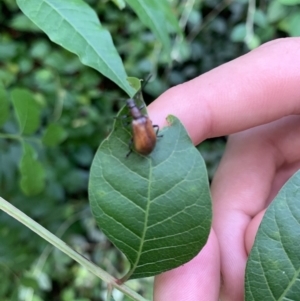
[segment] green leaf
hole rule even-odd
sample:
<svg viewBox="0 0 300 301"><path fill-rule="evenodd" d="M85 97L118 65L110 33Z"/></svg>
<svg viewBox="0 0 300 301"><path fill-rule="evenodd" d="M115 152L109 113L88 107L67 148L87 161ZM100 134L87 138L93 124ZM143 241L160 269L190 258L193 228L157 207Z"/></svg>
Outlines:
<svg viewBox="0 0 300 301"><path fill-rule="evenodd" d="M46 130L42 139L43 144L49 147L51 147L55 146L59 144L66 139L67 135L67 133L64 129L64 128L57 124L50 124L46 129Z"/></svg>
<svg viewBox="0 0 300 301"><path fill-rule="evenodd" d="M135 77L128 77L127 80L132 87L137 91L139 91L141 88L141 80Z"/></svg>
<svg viewBox="0 0 300 301"><path fill-rule="evenodd" d="M157 1L148 1L130 0L126 0L127 4L128 3L138 16L141 22L146 26L151 29L156 36L161 42L167 54L169 54L171 50L171 43L166 24L166 16L165 11L162 11L160 5L157 4Z"/></svg>
<svg viewBox="0 0 300 301"><path fill-rule="evenodd" d="M16 79L16 75L13 74L7 70L0 69L0 81L6 86L8 86L14 83L15 83ZM2 59L1 57L2 53L1 44L0 46L0 60Z"/></svg>
<svg viewBox="0 0 300 301"><path fill-rule="evenodd" d="M300 292L299 277L300 265L300 209L299 205L300 193L300 171L298 171L283 187L278 194L267 210L257 233L256 238L247 263L245 288L246 292L246 301L255 300L299 300Z"/></svg>
<svg viewBox="0 0 300 301"><path fill-rule="evenodd" d="M189 44L188 44L186 40L180 39L180 41L179 41L173 46L172 53L173 59L174 57L177 62L183 62L187 60L191 57L191 48Z"/></svg>
<svg viewBox="0 0 300 301"><path fill-rule="evenodd" d="M20 280L20 282L23 286L35 289L36 290L40 289L39 288L39 286L37 280L32 277L27 276L23 276Z"/></svg>
<svg viewBox="0 0 300 301"><path fill-rule="evenodd" d="M166 20L174 32L176 32L182 37L183 37L183 33L181 28L179 25L178 19L176 18L174 13L171 8L169 2L164 0L154 0L155 3L163 13L166 19Z"/></svg>
<svg viewBox="0 0 300 301"><path fill-rule="evenodd" d="M16 89L12 90L11 95L16 115L19 124L20 132L26 135L32 134L39 128L40 124L40 108L38 104L35 100L32 94L28 90L16 88Z"/></svg>
<svg viewBox="0 0 300 301"><path fill-rule="evenodd" d="M190 260L197 255L206 242L209 233L211 222L211 203L208 180L205 164L199 152L193 145L181 123L174 116L168 116L169 126L158 133L164 136L158 138L154 151L148 156L137 155L134 151L127 159L128 146L131 136L131 132L129 128L124 127L122 118L116 120L114 130L110 136L102 143L95 156L90 173L89 194L92 212L99 226L108 237L126 256L130 262L131 270L121 280L152 276L179 266ZM119 117L129 112L126 107L120 112Z"/></svg>
<svg viewBox="0 0 300 301"><path fill-rule="evenodd" d="M257 48L261 43L261 42L260 38L256 35L255 34L251 36L247 39L246 43L249 49L252 49L250 50Z"/></svg>
<svg viewBox="0 0 300 301"><path fill-rule="evenodd" d="M24 14L20 13L21 14L16 14L15 16L10 23L10 27L19 31L26 32L26 31L31 32L41 32L40 28L39 28L27 17Z"/></svg>
<svg viewBox="0 0 300 301"><path fill-rule="evenodd" d="M124 0L110 0L121 10L125 8L126 4Z"/></svg>
<svg viewBox="0 0 300 301"><path fill-rule="evenodd" d="M271 23L279 21L285 17L288 13L288 8L277 1L271 1L269 5L268 4L267 15L267 19L269 23Z"/></svg>
<svg viewBox="0 0 300 301"><path fill-rule="evenodd" d="M265 28L266 28L268 24L267 19L267 17L265 13L261 10L257 9L254 14L254 23L260 27Z"/></svg>
<svg viewBox="0 0 300 301"><path fill-rule="evenodd" d="M10 62L17 54L17 44L11 41L4 41L2 40L0 44L0 61L5 62ZM1 82L6 86L8 86L7 81L5 81L1 78L2 76L0 78L0 82ZM5 68L2 66L0 70L1 72L5 72ZM5 79L7 76L8 75L4 75ZM9 71L8 69L7 71Z"/></svg>
<svg viewBox="0 0 300 301"><path fill-rule="evenodd" d="M233 42L243 42L246 36L246 25L243 23L236 25L233 29L231 33L230 37Z"/></svg>
<svg viewBox="0 0 300 301"><path fill-rule="evenodd" d="M82 63L97 70L117 84L132 97L135 93L126 80L127 76L120 57L114 45L110 34L101 24L95 12L83 0L70 0L66 1L56 0L17 0L20 9L39 27L47 34L52 41L60 45L70 51L78 55Z"/></svg>
<svg viewBox="0 0 300 301"><path fill-rule="evenodd" d="M279 0L278 2L284 5L290 6L294 6L295 5L300 4L300 0Z"/></svg>
<svg viewBox="0 0 300 301"><path fill-rule="evenodd" d="M25 143L23 145L23 155L21 159L20 165L21 181L21 187L23 191L26 195L31 196L39 194L44 189L45 185L45 171L43 167L40 162L36 160L37 155L34 150L29 144Z"/></svg>
<svg viewBox="0 0 300 301"><path fill-rule="evenodd" d="M5 123L7 120L9 116L9 104L8 100L7 93L2 83L0 81L0 127L2 127Z"/></svg>
<svg viewBox="0 0 300 301"><path fill-rule="evenodd" d="M279 28L282 30L287 32L290 36L295 36L293 37L300 36L300 12L298 11L296 11L296 12L288 16L279 23Z"/></svg>

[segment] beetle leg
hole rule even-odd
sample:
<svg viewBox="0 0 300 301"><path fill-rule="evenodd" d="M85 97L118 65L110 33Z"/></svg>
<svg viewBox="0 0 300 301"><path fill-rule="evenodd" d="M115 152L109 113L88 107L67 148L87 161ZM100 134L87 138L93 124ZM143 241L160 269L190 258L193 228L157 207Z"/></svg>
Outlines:
<svg viewBox="0 0 300 301"><path fill-rule="evenodd" d="M128 147L129 145L129 151L126 155L126 158L130 157L129 156L133 151L132 147L133 141L133 140L132 138L129 142Z"/></svg>
<svg viewBox="0 0 300 301"><path fill-rule="evenodd" d="M131 120L128 119L130 119L130 116L126 115L121 115L123 116L117 116L113 118L116 119L117 119L122 121L122 125L125 127L127 127L129 124L130 126ZM128 120L126 120L127 118Z"/></svg>
<svg viewBox="0 0 300 301"><path fill-rule="evenodd" d="M121 116L116 116L112 118L115 119L122 119L120 120L128 119L131 117L127 115L123 115Z"/></svg>
<svg viewBox="0 0 300 301"><path fill-rule="evenodd" d="M163 135L158 135L159 130L159 126L157 125L153 125L153 128L157 129L156 130L156 136L159 137L163 137Z"/></svg>

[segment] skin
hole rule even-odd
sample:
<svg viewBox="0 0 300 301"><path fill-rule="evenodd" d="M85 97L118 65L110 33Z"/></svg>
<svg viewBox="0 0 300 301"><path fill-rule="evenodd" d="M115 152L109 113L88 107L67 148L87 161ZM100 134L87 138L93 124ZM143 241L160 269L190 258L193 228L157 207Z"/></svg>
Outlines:
<svg viewBox="0 0 300 301"><path fill-rule="evenodd" d="M168 90L149 106L149 115L154 124L162 126L166 125L165 117L171 113L181 119L195 145L208 138L230 134L226 150L213 180L211 190L213 201L213 224L208 242L199 254L192 261L178 268L157 276L155 280L154 301L200 301L218 301L219 297L224 301L244 301L244 276L246 261L260 222L267 207L282 186L300 166L300 38L288 38L271 41L253 51L183 84Z"/></svg>

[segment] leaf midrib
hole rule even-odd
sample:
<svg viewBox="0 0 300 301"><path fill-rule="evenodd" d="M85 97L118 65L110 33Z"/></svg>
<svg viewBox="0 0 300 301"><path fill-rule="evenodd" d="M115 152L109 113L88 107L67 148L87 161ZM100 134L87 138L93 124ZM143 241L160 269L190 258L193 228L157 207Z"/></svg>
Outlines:
<svg viewBox="0 0 300 301"><path fill-rule="evenodd" d="M153 171L152 163L150 163L150 169L148 185L147 200L147 206L145 212L145 216L144 229L142 234L139 248L137 253L137 257L132 267L126 276L126 277L128 280L133 273L138 265L142 252L143 247L145 240L147 229L149 213L150 210L149 210L151 202L150 201L150 194L151 190L150 187L152 180L152 169Z"/></svg>

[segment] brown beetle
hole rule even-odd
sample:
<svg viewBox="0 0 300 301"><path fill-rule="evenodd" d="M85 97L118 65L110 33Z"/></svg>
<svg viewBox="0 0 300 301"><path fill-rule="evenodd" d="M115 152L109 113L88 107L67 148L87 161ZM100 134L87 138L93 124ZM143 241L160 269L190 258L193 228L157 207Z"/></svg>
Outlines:
<svg viewBox="0 0 300 301"><path fill-rule="evenodd" d="M142 114L140 110L136 105L134 99L127 99L127 105L130 111L131 115L133 119L131 123L132 127L132 133L133 137L130 143L130 150L126 157L130 155L132 151L131 145L133 144L135 149L139 154L146 155L150 154L153 150L156 144L156 140L157 134L159 130L159 125L152 125L152 121L147 116Z"/></svg>

